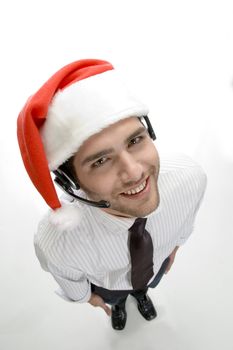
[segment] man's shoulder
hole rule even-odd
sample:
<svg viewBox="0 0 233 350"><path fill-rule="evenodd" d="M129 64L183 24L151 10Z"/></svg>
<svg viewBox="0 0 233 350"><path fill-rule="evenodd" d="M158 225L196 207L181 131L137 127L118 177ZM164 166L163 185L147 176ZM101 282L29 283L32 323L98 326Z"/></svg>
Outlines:
<svg viewBox="0 0 233 350"><path fill-rule="evenodd" d="M197 198L204 192L206 187L207 181L207 176L204 170L200 164L195 160L189 156L185 154L179 153L165 153L160 156L160 180L161 186L167 188L175 190L176 189L182 191L183 193L196 194Z"/></svg>
<svg viewBox="0 0 233 350"><path fill-rule="evenodd" d="M61 207L55 210L49 209L45 212L38 224L38 227L34 237L35 246L37 246L44 250L48 251L57 247L62 246L61 241L65 239L69 235L74 233L72 232L78 233L79 230L81 230L82 222L84 217L84 213L82 209L77 202L73 202L66 196L60 197Z"/></svg>
<svg viewBox="0 0 233 350"><path fill-rule="evenodd" d="M182 153L174 152L164 152L160 154L160 161L161 171L164 172L169 172L184 169L190 169L198 167L199 168L201 167L199 163L190 156L186 154Z"/></svg>

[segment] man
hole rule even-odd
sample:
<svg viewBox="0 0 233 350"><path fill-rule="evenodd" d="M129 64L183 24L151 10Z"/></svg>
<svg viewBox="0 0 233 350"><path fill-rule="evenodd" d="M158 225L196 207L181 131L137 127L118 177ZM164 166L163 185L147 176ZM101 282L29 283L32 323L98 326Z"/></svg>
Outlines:
<svg viewBox="0 0 233 350"><path fill-rule="evenodd" d="M52 76L27 102L18 118L18 140L24 164L33 183L52 210L41 220L35 239L35 249L42 268L51 273L61 288L59 294L68 300L78 302L88 302L92 305L103 308L107 314L111 315L112 327L117 330L124 329L127 318L125 303L129 293L136 299L139 312L148 322L158 315L151 300L147 293L149 288L156 287L165 272L169 271L174 261L177 250L185 242L192 231L195 216L202 200L206 185L206 176L201 167L186 156L180 156L175 159L161 159L161 167L158 153L154 144L155 135L149 120L147 107L124 86L110 62L98 60L80 60L72 63L64 67ZM55 173L55 182L68 194L59 200L50 173Z"/></svg>

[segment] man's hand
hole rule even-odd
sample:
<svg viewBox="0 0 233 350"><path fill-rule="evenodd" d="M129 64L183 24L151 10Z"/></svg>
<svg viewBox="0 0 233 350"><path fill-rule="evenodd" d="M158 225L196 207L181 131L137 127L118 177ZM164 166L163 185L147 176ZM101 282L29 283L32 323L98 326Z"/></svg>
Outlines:
<svg viewBox="0 0 233 350"><path fill-rule="evenodd" d="M165 271L165 274L167 274L171 267L175 259L175 257L176 253L179 248L179 246L176 246L175 248L169 256L170 260L168 265Z"/></svg>
<svg viewBox="0 0 233 350"><path fill-rule="evenodd" d="M90 300L87 302L89 303L93 306L95 307L99 307L103 308L107 315L110 316L111 316L111 310L105 303L101 297L96 294L92 293L91 296Z"/></svg>

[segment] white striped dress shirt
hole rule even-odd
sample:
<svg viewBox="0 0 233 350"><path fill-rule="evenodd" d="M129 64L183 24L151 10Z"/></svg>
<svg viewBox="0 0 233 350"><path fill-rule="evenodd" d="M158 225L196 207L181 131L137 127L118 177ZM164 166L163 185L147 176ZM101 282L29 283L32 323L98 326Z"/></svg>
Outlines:
<svg viewBox="0 0 233 350"><path fill-rule="evenodd" d="M78 205L83 213L82 219L77 227L60 231L50 222L48 214L40 221L34 242L37 256L43 269L51 273L60 287L59 294L67 300L79 302L87 302L91 295L91 283L110 290L127 290L132 289L131 278L131 266L128 245L128 231L136 218L122 218L111 215L98 208L93 207L76 202L72 205ZM154 250L154 277L159 270L163 261L169 256L175 247L183 244L192 232L195 218L205 191L207 179L203 169L189 157L185 155L168 156L160 155L160 172L158 182L160 197L159 207L147 217L146 229L151 234ZM152 282L153 278L148 283Z"/></svg>

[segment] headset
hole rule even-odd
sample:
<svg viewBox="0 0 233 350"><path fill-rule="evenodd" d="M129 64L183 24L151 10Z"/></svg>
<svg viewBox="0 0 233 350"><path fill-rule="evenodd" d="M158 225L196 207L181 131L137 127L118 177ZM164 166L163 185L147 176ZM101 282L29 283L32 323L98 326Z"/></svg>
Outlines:
<svg viewBox="0 0 233 350"><path fill-rule="evenodd" d="M110 203L101 199L99 202L92 201L81 197L74 193L74 191L79 191L80 187L76 179L75 179L73 174L69 170L66 166L66 162L59 166L57 170L53 171L53 173L55 176L54 180L55 184L59 186L66 194L70 195L73 199L73 200L77 200L82 202L85 204L96 207L101 208L108 208L110 207ZM140 122L144 125L148 132L148 133L152 140L156 140L156 136L152 126L148 117L149 116L142 116L144 117L139 117Z"/></svg>

